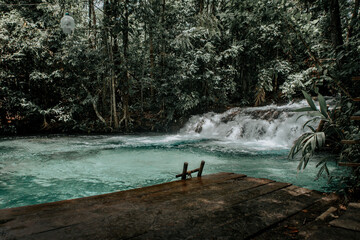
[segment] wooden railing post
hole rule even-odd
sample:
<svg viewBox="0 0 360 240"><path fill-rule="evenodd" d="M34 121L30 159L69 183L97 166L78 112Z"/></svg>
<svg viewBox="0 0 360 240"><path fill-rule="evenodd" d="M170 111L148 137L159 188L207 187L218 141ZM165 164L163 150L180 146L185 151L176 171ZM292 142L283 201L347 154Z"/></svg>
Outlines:
<svg viewBox="0 0 360 240"><path fill-rule="evenodd" d="M197 177L201 177L202 173L205 163L204 159L203 162L202 160L200 166Z"/></svg>
<svg viewBox="0 0 360 240"><path fill-rule="evenodd" d="M187 173L188 163L189 162L184 162L183 170L181 178L182 180L186 180Z"/></svg>
<svg viewBox="0 0 360 240"><path fill-rule="evenodd" d="M197 172L198 172L197 177L201 177L205 163L205 161L201 161L200 167L193 170L187 171L188 165L188 163L186 162L184 162L183 172L181 174L177 174L176 177L176 178L181 177L182 180L186 180L188 174L191 178L191 174Z"/></svg>

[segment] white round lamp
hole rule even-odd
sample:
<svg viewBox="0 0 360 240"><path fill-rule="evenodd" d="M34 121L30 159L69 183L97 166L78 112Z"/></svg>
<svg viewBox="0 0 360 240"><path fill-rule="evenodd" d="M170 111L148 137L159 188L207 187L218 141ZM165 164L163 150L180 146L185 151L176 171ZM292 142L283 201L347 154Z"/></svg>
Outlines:
<svg viewBox="0 0 360 240"><path fill-rule="evenodd" d="M73 18L68 14L70 13L66 13L64 17L61 19L61 23L60 24L61 28L66 35L71 34L75 27L75 22Z"/></svg>

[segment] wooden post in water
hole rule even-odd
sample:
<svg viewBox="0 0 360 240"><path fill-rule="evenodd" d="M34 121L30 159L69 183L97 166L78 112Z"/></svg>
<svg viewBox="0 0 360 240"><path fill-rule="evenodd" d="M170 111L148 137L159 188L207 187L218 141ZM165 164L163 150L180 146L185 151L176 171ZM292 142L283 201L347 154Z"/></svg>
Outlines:
<svg viewBox="0 0 360 240"><path fill-rule="evenodd" d="M197 177L201 177L202 173L205 163L204 159L203 161L202 159L200 166Z"/></svg>
<svg viewBox="0 0 360 240"><path fill-rule="evenodd" d="M188 165L188 163L186 162L184 162L183 172L181 174L177 174L176 177L176 178L181 177L182 180L186 180L187 174L188 176L189 174L190 178L192 173L198 172L197 177L201 177L205 163L205 161L201 161L200 167L193 170L187 171Z"/></svg>
<svg viewBox="0 0 360 240"><path fill-rule="evenodd" d="M183 180L187 180L186 179L187 174L188 162L184 162L183 170L181 179Z"/></svg>

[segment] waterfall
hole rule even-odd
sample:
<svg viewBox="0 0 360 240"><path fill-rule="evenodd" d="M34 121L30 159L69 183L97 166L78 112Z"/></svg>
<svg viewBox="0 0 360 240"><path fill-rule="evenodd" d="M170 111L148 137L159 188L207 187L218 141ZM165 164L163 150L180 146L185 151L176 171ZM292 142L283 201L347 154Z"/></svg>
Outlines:
<svg viewBox="0 0 360 240"><path fill-rule="evenodd" d="M181 134L189 134L203 138L224 140L226 141L247 143L252 145L256 144L288 148L292 146L293 142L303 133L310 129L303 129L304 123L310 119L310 116L299 117L302 113L296 113L293 110L308 106L305 100L297 103L292 103L280 106L274 105L270 105L262 107L233 108L223 113L217 113L211 112L200 115L192 116L187 123L181 130ZM317 123L315 123L315 128Z"/></svg>

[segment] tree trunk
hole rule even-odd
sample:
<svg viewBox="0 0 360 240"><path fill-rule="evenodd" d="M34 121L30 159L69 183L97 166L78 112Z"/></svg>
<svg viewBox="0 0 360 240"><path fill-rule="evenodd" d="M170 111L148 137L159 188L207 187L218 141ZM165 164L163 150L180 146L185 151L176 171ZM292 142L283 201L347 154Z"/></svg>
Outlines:
<svg viewBox="0 0 360 240"><path fill-rule="evenodd" d="M84 89L88 94L90 96L93 108L96 115L100 121L104 123L104 125L108 126L107 125L107 124L105 120L101 115L97 108L97 103L98 97L93 97L90 92L85 86L84 84L81 84Z"/></svg>
<svg viewBox="0 0 360 240"><path fill-rule="evenodd" d="M110 37L109 46L109 52L111 64L111 77L110 81L111 97L111 107L112 115L114 122L114 128L117 129L119 128L119 123L117 110L116 105L116 81L115 66L114 53L113 51L114 41L113 37Z"/></svg>
<svg viewBox="0 0 360 240"><path fill-rule="evenodd" d="M155 61L154 52L153 39L153 35L152 31L153 29L150 25L149 30L149 48L150 66L150 77L152 81L151 82L150 88L150 92L152 99L154 96L154 88L152 83L154 79L154 75Z"/></svg>
<svg viewBox="0 0 360 240"><path fill-rule="evenodd" d="M204 9L204 0L199 0L198 2L199 10L199 14L202 14Z"/></svg>
<svg viewBox="0 0 360 240"><path fill-rule="evenodd" d="M351 17L350 22L348 26L348 30L347 35L346 42L349 42L349 38L353 37L352 36L353 31L353 27L358 19L359 4L359 0L355 0L355 2L353 12Z"/></svg>
<svg viewBox="0 0 360 240"><path fill-rule="evenodd" d="M215 0L213 0L211 4L211 11L212 15L214 15L215 17L216 13L217 7L216 9L217 1Z"/></svg>
<svg viewBox="0 0 360 240"><path fill-rule="evenodd" d="M166 27L165 20L165 10L166 0L162 0L162 6L161 21L162 29L161 46L161 52L160 56L161 70L162 77L163 77L165 61L165 53L166 49L165 44L166 41L165 36L165 31Z"/></svg>
<svg viewBox="0 0 360 240"><path fill-rule="evenodd" d="M129 80L128 63L128 59L129 37L129 12L128 10L129 0L124 0L125 6L123 32L122 30L123 36L123 45L124 65L125 69L122 80L122 90L123 116L120 123L124 121L124 123L126 131L128 131L130 121L129 104L129 99L130 87Z"/></svg>
<svg viewBox="0 0 360 240"><path fill-rule="evenodd" d="M331 41L333 46L337 51L339 50L339 46L343 45L342 33L341 29L340 10L339 4L338 0L330 0L330 31Z"/></svg>
<svg viewBox="0 0 360 240"><path fill-rule="evenodd" d="M89 28L93 30L93 32L94 36L91 43L93 46L93 48L96 48L96 39L97 35L96 30L96 18L95 9L94 0L89 0Z"/></svg>
<svg viewBox="0 0 360 240"><path fill-rule="evenodd" d="M145 53L143 59L142 71L140 83L141 84L140 89L141 99L141 111L143 114L144 110L144 85L143 80L145 75L146 57L146 53ZM145 28L144 35L144 41L146 44L147 40L147 34L146 27L147 29L147 25L145 22L145 25L144 30ZM147 46L145 44L144 51L144 52L146 52L146 49Z"/></svg>
<svg viewBox="0 0 360 240"><path fill-rule="evenodd" d="M115 44L117 43L116 35L114 32L113 24L114 14L114 8L116 7L113 2L109 1L110 0L105 0L104 3L104 36L105 34L107 52L109 59L109 74L110 76L107 83L109 87L109 92L110 114L110 124L116 131L119 127L119 123L117 110L116 93L116 76L117 78L116 71L116 65L118 58L118 54L114 54L114 49L116 53L116 48Z"/></svg>

